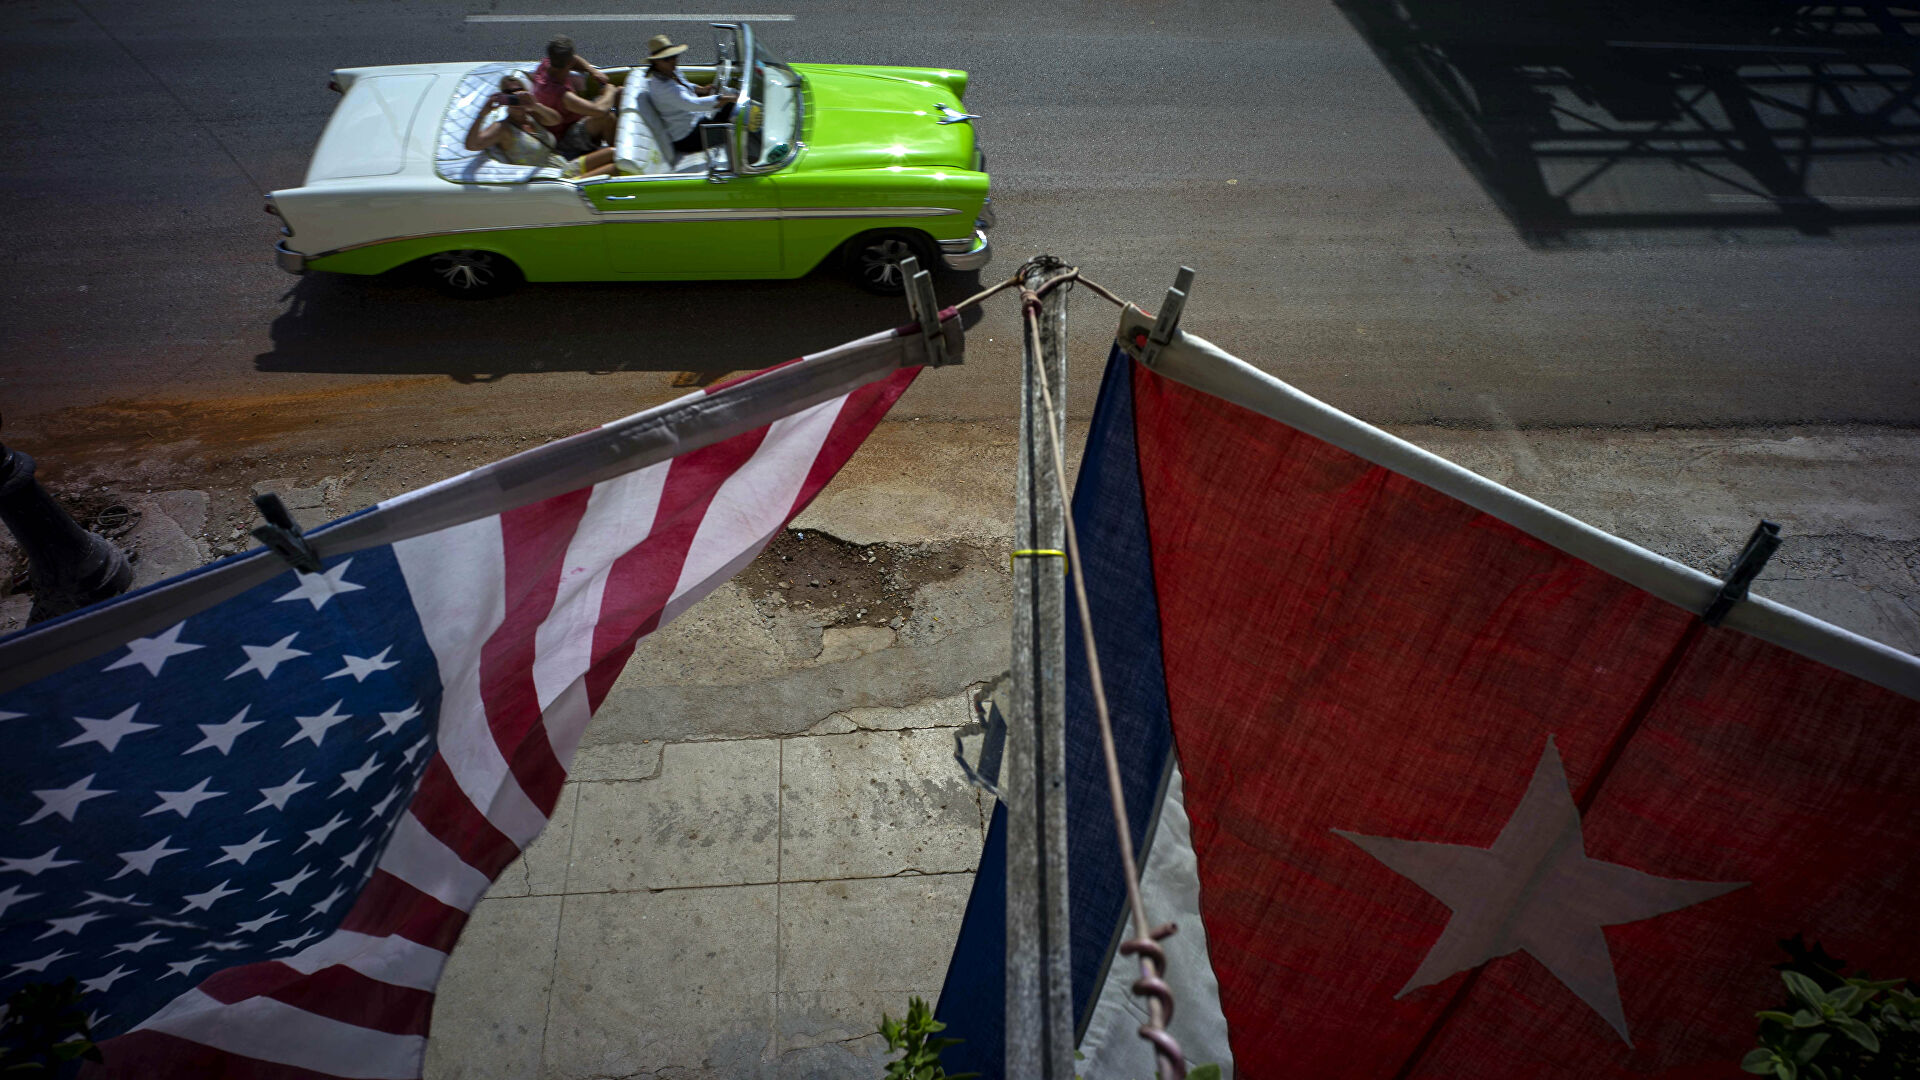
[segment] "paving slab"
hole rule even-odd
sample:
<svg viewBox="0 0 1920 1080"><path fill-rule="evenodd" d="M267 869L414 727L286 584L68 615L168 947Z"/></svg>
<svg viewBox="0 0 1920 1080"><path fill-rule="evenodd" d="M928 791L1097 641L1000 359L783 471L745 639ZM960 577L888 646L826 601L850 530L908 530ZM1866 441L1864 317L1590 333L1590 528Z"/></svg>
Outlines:
<svg viewBox="0 0 1920 1080"><path fill-rule="evenodd" d="M971 870L979 857L979 806L954 757L951 727L801 737L785 740L783 774L781 877L786 881L855 877L879 877L907 872L935 873Z"/></svg>
<svg viewBox="0 0 1920 1080"><path fill-rule="evenodd" d="M833 1013L852 1026L875 1030L880 1015L868 1007L876 1001L896 1017L905 1011L908 997L916 994L932 1000L942 982L973 882L971 871L945 874L782 884L780 897L781 933L780 992L789 997L795 1014Z"/></svg>
<svg viewBox="0 0 1920 1080"><path fill-rule="evenodd" d="M761 1073L772 1031L776 965L776 886L761 886L569 895L561 918L551 1003L540 1075L554 1080L663 1073L687 1080L728 1079Z"/></svg>
<svg viewBox="0 0 1920 1080"><path fill-rule="evenodd" d="M449 961L437 991L425 1066L425 1080L519 1080L539 1074L561 905L560 897L484 898L475 909Z"/></svg>
<svg viewBox="0 0 1920 1080"><path fill-rule="evenodd" d="M569 892L699 887L774 882L778 865L780 745L776 740L761 739L666 745L657 779L575 783L580 793L565 884Z"/></svg>

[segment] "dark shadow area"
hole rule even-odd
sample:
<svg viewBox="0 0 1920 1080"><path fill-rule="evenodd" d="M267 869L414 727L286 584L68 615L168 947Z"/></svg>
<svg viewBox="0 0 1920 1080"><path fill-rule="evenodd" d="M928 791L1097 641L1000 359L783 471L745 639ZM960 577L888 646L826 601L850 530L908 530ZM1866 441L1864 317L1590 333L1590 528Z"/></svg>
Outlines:
<svg viewBox="0 0 1920 1080"><path fill-rule="evenodd" d="M1920 223L1920 112L1916 106L1916 67L1920 67L1920 7L1873 2L1843 6L1802 5L1771 0L1589 0L1562 5L1531 0L1334 0L1529 243L1548 245L1574 240L1585 230L1781 227L1814 237L1846 225Z"/></svg>
<svg viewBox="0 0 1920 1080"><path fill-rule="evenodd" d="M295 280L270 331L275 348L256 357L257 370L400 375L444 374L459 381L493 381L511 374L550 371L669 371L685 373L675 385L703 386L732 371L755 369L910 322L905 298L871 296L839 277L820 272L798 280L672 283L529 283L502 297L473 301L444 297L415 274L404 269L376 278L311 272ZM935 287L942 303L953 303L978 290L979 274L935 274ZM982 315L977 307L963 314L963 325L972 326Z"/></svg>

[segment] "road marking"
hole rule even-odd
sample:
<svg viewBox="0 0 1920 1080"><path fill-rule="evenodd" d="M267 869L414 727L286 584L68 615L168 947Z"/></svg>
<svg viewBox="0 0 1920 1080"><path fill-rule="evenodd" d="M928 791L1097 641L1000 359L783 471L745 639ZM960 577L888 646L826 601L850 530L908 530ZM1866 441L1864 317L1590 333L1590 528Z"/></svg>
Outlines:
<svg viewBox="0 0 1920 1080"><path fill-rule="evenodd" d="M467 15L465 21L471 23L589 22L793 22L797 16L789 14L579 14L543 15Z"/></svg>

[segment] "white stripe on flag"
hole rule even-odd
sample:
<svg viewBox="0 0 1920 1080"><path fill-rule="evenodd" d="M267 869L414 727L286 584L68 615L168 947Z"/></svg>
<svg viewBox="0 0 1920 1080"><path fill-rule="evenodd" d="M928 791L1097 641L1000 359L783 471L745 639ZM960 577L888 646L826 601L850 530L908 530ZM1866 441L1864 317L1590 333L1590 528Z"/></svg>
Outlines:
<svg viewBox="0 0 1920 1080"><path fill-rule="evenodd" d="M344 966L379 982L432 992L447 960L447 954L397 935L377 937L346 930L339 930L280 962L304 974L311 974L326 967Z"/></svg>
<svg viewBox="0 0 1920 1080"><path fill-rule="evenodd" d="M705 591L702 584L761 542L785 521L847 398L841 396L775 422L751 459L724 481L700 523L685 560L669 606L670 613L681 609L673 603L692 592L694 601Z"/></svg>
<svg viewBox="0 0 1920 1080"><path fill-rule="evenodd" d="M421 1074L426 1038L419 1036L395 1035L323 1017L270 998L252 996L229 1006L196 989L184 993L140 1026L244 1057L312 1070L355 1080L412 1080Z"/></svg>
<svg viewBox="0 0 1920 1080"><path fill-rule="evenodd" d="M671 462L666 462L596 485L577 529L568 546L554 608L536 631L536 656L532 672L538 701L543 711L542 726L558 761L568 769L590 716L583 678L591 663L594 634L600 620L606 584L616 560L644 541L654 526L661 494Z"/></svg>
<svg viewBox="0 0 1920 1080"><path fill-rule="evenodd" d="M499 830L523 849L547 824L547 817L519 787L489 727L481 691L481 660L483 647L504 620L504 546L500 517L493 516L394 544L393 549L414 602L424 634L437 659L443 687L438 734L439 750L463 792Z"/></svg>
<svg viewBox="0 0 1920 1080"><path fill-rule="evenodd" d="M464 862L459 855L437 838L410 811L401 817L378 866L413 887L459 910L471 911L490 883L486 875Z"/></svg>

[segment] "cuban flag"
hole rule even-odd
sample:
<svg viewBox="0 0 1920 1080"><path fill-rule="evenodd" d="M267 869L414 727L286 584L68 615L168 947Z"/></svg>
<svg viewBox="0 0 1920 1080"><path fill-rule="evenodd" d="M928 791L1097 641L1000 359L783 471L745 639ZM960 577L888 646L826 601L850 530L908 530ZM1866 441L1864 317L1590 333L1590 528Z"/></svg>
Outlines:
<svg viewBox="0 0 1920 1080"><path fill-rule="evenodd" d="M1718 628L1701 620L1721 583L1587 526L1342 414L1188 334L1141 363L1150 319L1129 308L1104 379L1072 504L1151 920L1181 924L1167 944L1177 1007L1171 1027L1189 1060L1246 1077L1734 1077L1756 1040L1755 1012L1782 1006L1782 943L1799 936L1877 978L1920 974L1920 661L1755 596L1738 604ZM1113 957L1127 916L1077 623L1068 625L1068 799L1073 991L1085 1076L1152 1076L1132 961ZM952 1038L946 1068L1002 1072L1005 828L997 813L938 1008Z"/></svg>
<svg viewBox="0 0 1920 1080"><path fill-rule="evenodd" d="M837 473L912 380L927 352L917 326L875 335L536 449L390 501L311 532L321 572L302 573L262 548L0 641L0 728L9 743L0 806L0 999L29 984L77 981L110 1077L418 1077L438 979L469 914L495 877L544 829L583 731L638 642L742 568ZM960 353L958 322L945 313L948 354Z"/></svg>

